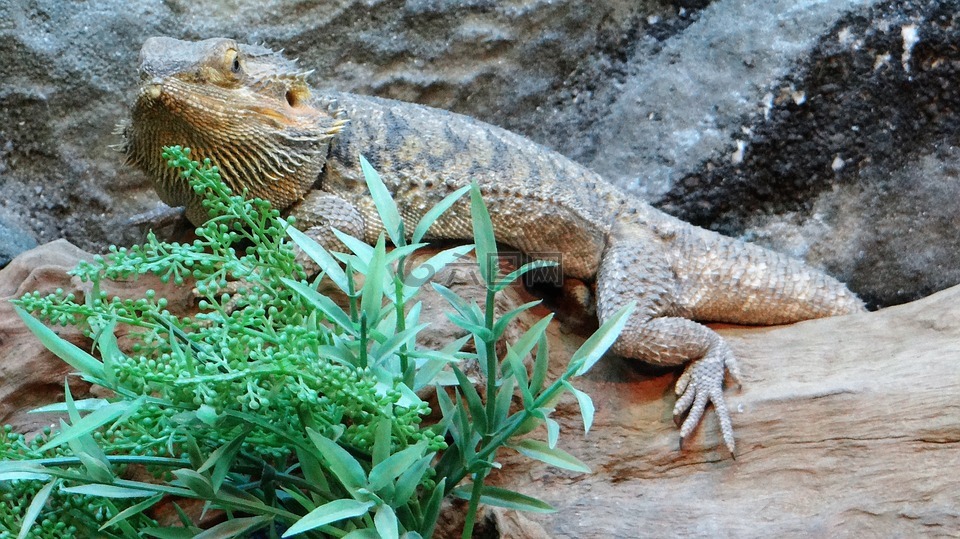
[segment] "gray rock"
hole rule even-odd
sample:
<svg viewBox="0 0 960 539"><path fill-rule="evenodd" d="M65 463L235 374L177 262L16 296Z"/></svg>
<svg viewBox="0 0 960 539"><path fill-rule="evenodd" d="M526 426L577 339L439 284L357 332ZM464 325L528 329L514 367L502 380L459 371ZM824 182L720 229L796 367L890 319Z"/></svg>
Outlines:
<svg viewBox="0 0 960 539"><path fill-rule="evenodd" d="M567 74L585 64L596 64L596 74L603 73L604 58L619 47L625 33L650 13L668 14L671 9L658 3L609 0L591 3L530 0L505 6L491 0L374 1L299 3L246 0L226 3L213 1L107 0L95 3L64 3L53 0L26 2L0 0L0 59L5 73L0 83L0 148L8 148L2 155L2 194L22 225L42 242L64 236L85 249L100 250L110 243L129 244L139 239L139 231L119 224L131 215L152 207L156 198L143 175L124 167L122 157L108 147L120 141L112 134L115 124L125 118L137 81L136 70L138 50L147 35L169 35L186 39L226 36L249 42L264 42L301 58L305 67L316 69L314 84L410 100L452 109L517 129L536 122L534 111L562 88Z"/></svg>
<svg viewBox="0 0 960 539"><path fill-rule="evenodd" d="M0 206L0 267L6 266L11 260L19 254L35 247L38 245L33 236L20 225L19 220L16 216L12 215L6 207Z"/></svg>
<svg viewBox="0 0 960 539"><path fill-rule="evenodd" d="M596 149L587 161L592 168L607 178L652 201L657 202L684 176L701 174L704 160L733 154L744 122L763 122L766 87L789 74L794 63L805 55L841 16L853 9L871 3L862 1L823 2L815 0L753 0L732 2L716 2L700 13L697 21L681 33L670 38L657 51L642 51L631 59L631 69L618 98L596 130Z"/></svg>
<svg viewBox="0 0 960 539"><path fill-rule="evenodd" d="M145 36L166 35L189 39L228 36L281 48L315 71L315 85L419 102L468 114L526 135L597 170L617 184L694 223L777 247L837 274L874 305L904 302L957 282L960 257L943 225L957 222L944 198L949 192L952 148L957 143L957 0L900 1L846 0L598 1L401 0L305 3L241 0L232 2L153 0L76 3L0 0L0 180L0 191L19 228L42 243L62 236L91 251L138 240L141 232L118 223L156 203L145 177L123 166L121 157L107 147L119 141L111 130L126 114L136 83L136 55Z"/></svg>
<svg viewBox="0 0 960 539"><path fill-rule="evenodd" d="M739 160L727 155L713 156L673 185L660 202L665 209L695 223L764 243L819 265L847 282L870 303L883 306L913 300L958 282L960 263L956 225L960 218L955 203L957 145L960 141L960 92L954 83L960 76L958 1L910 1L881 3L840 18L793 71L769 90L771 106L765 115L751 122L737 137L745 147Z"/></svg>

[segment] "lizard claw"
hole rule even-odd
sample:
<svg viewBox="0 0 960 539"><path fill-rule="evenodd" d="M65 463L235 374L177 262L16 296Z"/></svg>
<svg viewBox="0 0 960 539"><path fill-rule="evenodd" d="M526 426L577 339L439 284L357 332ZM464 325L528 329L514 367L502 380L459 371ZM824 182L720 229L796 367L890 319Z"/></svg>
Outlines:
<svg viewBox="0 0 960 539"><path fill-rule="evenodd" d="M735 443L731 419L723 395L723 385L725 373L729 370L731 377L740 385L740 371L732 353L722 340L710 347L705 356L690 363L677 381L676 390L678 398L674 408L674 420L680 427L681 445L697 425L703 416L707 404L713 403L720 425L721 433L725 444L733 455L735 451Z"/></svg>

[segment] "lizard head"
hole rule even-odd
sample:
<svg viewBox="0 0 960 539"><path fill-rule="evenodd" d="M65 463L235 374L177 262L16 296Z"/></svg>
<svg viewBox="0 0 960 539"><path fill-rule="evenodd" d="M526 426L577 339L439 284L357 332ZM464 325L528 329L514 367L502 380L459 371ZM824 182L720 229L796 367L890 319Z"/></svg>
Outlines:
<svg viewBox="0 0 960 539"><path fill-rule="evenodd" d="M188 219L197 224L207 219L200 201L177 171L167 167L161 156L161 147L175 145L190 147L194 159L210 158L229 187L238 194L246 187L251 196L267 199L278 209L284 209L304 195L312 187L323 167L331 139L345 123L341 113L312 99L306 80L307 73L298 71L295 63L266 48L223 39L189 42L163 37L146 39L140 54L140 85L129 124L122 127L123 149L129 162L150 175L161 200L173 206L186 206Z"/></svg>

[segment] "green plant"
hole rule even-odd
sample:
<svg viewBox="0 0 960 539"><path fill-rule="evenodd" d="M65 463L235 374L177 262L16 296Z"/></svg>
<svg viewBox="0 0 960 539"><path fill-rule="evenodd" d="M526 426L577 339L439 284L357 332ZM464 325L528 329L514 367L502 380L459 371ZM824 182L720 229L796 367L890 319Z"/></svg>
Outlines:
<svg viewBox="0 0 960 539"><path fill-rule="evenodd" d="M111 249L109 254L72 272L93 285L83 303L65 294L28 294L15 302L25 322L44 344L91 382L113 391L114 398L73 401L67 386L66 402L39 410L67 414L58 431L29 442L7 429L0 436L0 524L19 537L140 537L240 537L258 531L266 537L430 537L444 496L455 495L470 500L464 536L470 536L479 502L537 511L550 511L549 505L528 496L483 485L499 449L507 447L559 467L585 472L584 464L556 447L559 425L549 417L554 402L566 390L577 396L588 430L594 413L589 397L571 386L570 379L587 371L613 341L630 312L621 311L582 346L560 379L547 384L546 317L531 328L498 359L494 346L509 323L532 303L497 318L493 309L494 295L540 262L499 277L493 228L476 186L452 193L418 223L408 242L397 208L374 170L362 160L368 185L394 249L388 252L384 235L372 246L338 233L351 254L331 253L293 227L265 202L232 195L214 168L189 161L189 151L174 147L163 154L203 196L211 217L190 244L160 242L151 233L143 246ZM440 351L418 348L415 336L424 329L417 297L424 276L464 256L473 246L460 246L440 252L408 272L407 257L418 249L430 225L470 190L476 250L487 292L485 306L468 303L446 288L433 285L452 305L451 319L470 333ZM138 299L111 298L99 288L104 279L128 279L148 272L178 283L193 282L202 301L194 318L173 316L153 291ZM170 496L204 501L204 509L223 510L223 522L203 531L182 512L180 526L160 526L146 515L151 507ZM437 392L443 419L424 426L423 418L430 410L415 392L444 378L447 366L453 373L452 387ZM29 312L50 323L76 325L93 339L95 356L62 340ZM476 358L487 382L478 392L456 363ZM317 290L321 278L328 278L347 296L346 310ZM323 270L315 279L307 279L290 238ZM153 481L131 480L126 472L131 464L151 471ZM547 442L518 437L546 424ZM530 375L521 361L532 352L536 356ZM518 393L523 408L511 414L510 403ZM118 332L131 345L125 354L118 344ZM477 353L460 351L471 338ZM364 275L362 288L355 288L355 274Z"/></svg>

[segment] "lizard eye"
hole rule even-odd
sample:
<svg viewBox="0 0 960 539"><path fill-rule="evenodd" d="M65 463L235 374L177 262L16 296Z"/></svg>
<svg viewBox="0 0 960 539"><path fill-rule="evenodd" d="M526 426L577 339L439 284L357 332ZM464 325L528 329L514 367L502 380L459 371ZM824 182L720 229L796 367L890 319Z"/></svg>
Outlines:
<svg viewBox="0 0 960 539"><path fill-rule="evenodd" d="M235 74L239 74L242 68L239 55L236 49L231 49L226 52L225 62L229 67L230 71Z"/></svg>

